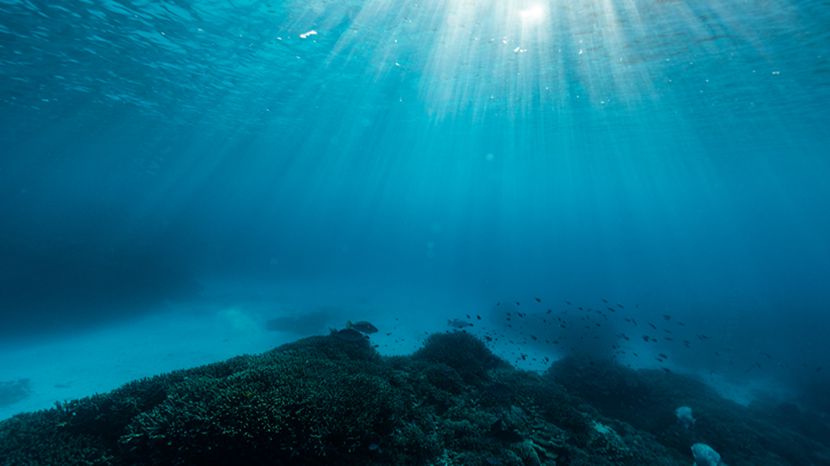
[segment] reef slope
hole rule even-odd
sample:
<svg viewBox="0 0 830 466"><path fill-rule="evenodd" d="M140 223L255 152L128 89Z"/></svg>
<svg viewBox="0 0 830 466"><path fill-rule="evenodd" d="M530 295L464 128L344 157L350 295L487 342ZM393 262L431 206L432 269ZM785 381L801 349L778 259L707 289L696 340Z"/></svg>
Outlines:
<svg viewBox="0 0 830 466"><path fill-rule="evenodd" d="M730 465L826 464L830 458L826 445L783 424L761 410L743 407L722 399L695 380L680 375L631 370L606 362L565 358L542 375L517 370L491 352L482 341L462 331L429 336L423 348L410 356L381 357L366 339L340 334L307 338L263 353L135 381L111 392L59 404L49 410L19 415L0 423L0 464L317 464L612 465L690 465L690 445L698 441L713 445ZM691 430L677 424L673 410L682 404L694 406L698 420Z"/></svg>

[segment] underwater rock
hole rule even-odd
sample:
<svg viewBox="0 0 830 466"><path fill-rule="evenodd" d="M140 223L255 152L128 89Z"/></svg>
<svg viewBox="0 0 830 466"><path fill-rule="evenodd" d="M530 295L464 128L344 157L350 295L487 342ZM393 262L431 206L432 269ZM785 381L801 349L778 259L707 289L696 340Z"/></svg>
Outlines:
<svg viewBox="0 0 830 466"><path fill-rule="evenodd" d="M414 353L413 358L433 362L443 363L454 369L467 383L481 381L487 378L487 374L489 370L501 367L509 367L509 364L494 355L481 340L465 332L454 332L442 334L433 334L426 341L423 348Z"/></svg>
<svg viewBox="0 0 830 466"><path fill-rule="evenodd" d="M0 381L0 407L14 404L27 398L31 393L31 379L23 378L18 380L6 381Z"/></svg>
<svg viewBox="0 0 830 466"><path fill-rule="evenodd" d="M593 451L597 452L603 457L615 463L624 463L629 460L634 456L633 452L629 449L625 442L617 432L610 426L594 421L593 424L593 433L588 442L588 447Z"/></svg>

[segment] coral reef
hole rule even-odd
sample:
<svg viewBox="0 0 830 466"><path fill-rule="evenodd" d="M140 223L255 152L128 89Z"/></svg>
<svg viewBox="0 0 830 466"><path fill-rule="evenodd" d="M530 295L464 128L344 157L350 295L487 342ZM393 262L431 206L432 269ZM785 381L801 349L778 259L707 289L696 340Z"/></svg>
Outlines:
<svg viewBox="0 0 830 466"><path fill-rule="evenodd" d="M260 355L238 357L223 362L136 381L111 392L55 405L54 409L20 415L0 423L0 464L312 464L571 465L691 465L691 444L702 442L713 445L729 465L818 464L826 446L751 415L752 411L716 397L702 385L679 375L626 370L614 364L564 359L543 375L516 370L491 352L480 340L464 332L431 335L422 349L411 356L381 357L366 338L334 332L329 336L305 338ZM687 430L676 422L675 407L694 406L698 421ZM776 447L794 441L787 451ZM768 449L758 449L763 441Z"/></svg>

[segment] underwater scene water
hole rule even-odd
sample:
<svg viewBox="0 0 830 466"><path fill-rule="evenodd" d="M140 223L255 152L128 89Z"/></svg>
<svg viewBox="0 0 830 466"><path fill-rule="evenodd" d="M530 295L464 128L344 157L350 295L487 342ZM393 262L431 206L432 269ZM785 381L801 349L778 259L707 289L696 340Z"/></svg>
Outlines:
<svg viewBox="0 0 830 466"><path fill-rule="evenodd" d="M830 4L822 0L576 0L78 0L70 2L0 0L0 420L0 464L568 464L830 465Z"/></svg>

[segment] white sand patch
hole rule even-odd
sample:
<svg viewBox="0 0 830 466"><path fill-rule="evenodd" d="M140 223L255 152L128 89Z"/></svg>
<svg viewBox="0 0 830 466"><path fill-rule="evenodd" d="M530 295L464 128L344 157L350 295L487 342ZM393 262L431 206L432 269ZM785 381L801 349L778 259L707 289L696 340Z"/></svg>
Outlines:
<svg viewBox="0 0 830 466"><path fill-rule="evenodd" d="M26 378L31 380L31 395L16 403L0 407L0 420L21 412L50 408L58 401L73 399L111 390L131 380L218 361L242 354L260 353L286 342L285 337L265 330L257 315L240 308L231 307L210 312L181 310L147 316L84 333L36 343L3 348L0 352L3 362L0 366L0 381L11 381Z"/></svg>

